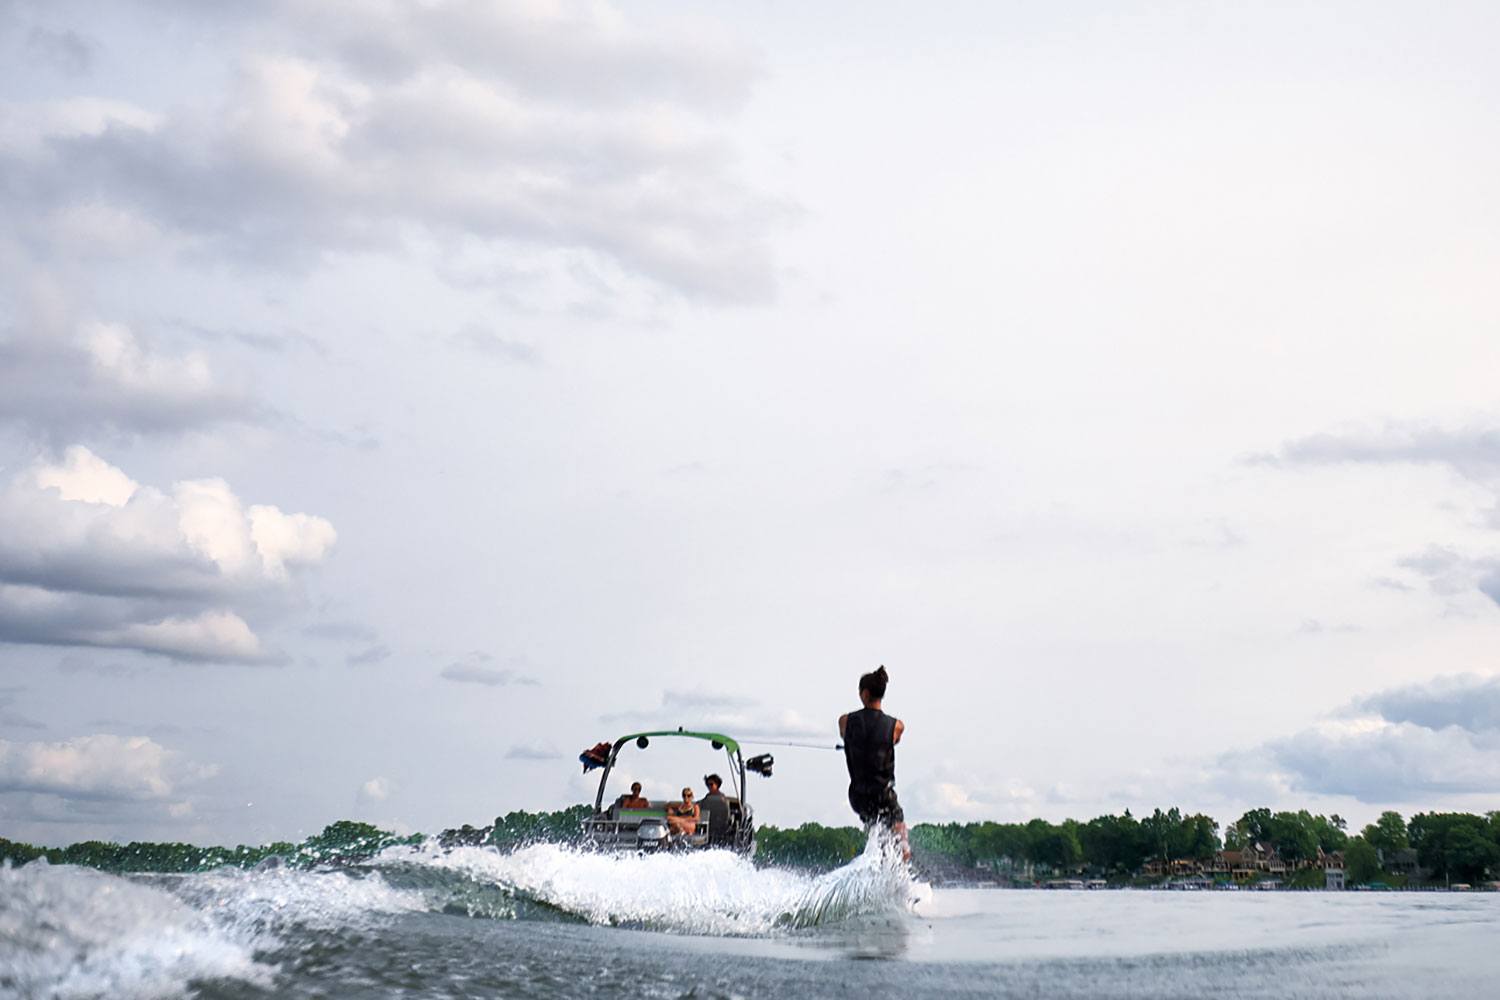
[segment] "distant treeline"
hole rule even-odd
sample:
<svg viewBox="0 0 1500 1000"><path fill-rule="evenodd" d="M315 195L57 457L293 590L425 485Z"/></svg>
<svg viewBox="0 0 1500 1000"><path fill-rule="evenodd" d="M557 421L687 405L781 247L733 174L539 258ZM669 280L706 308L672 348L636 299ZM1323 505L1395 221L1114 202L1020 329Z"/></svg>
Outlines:
<svg viewBox="0 0 1500 1000"><path fill-rule="evenodd" d="M980 866L1036 872L1084 872L1107 878L1131 878L1152 862L1211 861L1220 853L1262 844L1291 866L1341 852L1351 884L1405 880L1396 867L1418 868L1434 879L1473 882L1500 876L1500 811L1480 815L1460 813L1420 813L1408 820L1390 811L1355 835L1340 816L1253 808L1221 831L1213 818L1173 808L1138 818L1129 813L1053 823L1038 818L1025 823L916 824L909 833L916 855L965 868ZM20 864L42 856L53 864L77 864L113 871L191 872L225 866L252 867L273 858L296 867L359 862L395 845L419 845L430 839L418 833L404 838L365 823L339 821L301 842L231 847L201 847L180 843L112 843L88 841L61 848L43 848L0 838L0 860ZM865 838L861 829L808 823L795 828L759 827L757 863L829 869L848 862L863 849ZM511 811L483 828L464 825L431 837L442 847L492 845L504 849L534 842L574 842L591 808L581 805L550 812Z"/></svg>
<svg viewBox="0 0 1500 1000"><path fill-rule="evenodd" d="M125 844L96 841L79 842L63 848L44 848L0 838L0 860L20 864L42 857L50 863L80 865L116 872L194 872L229 866L250 868L274 858L291 866L308 867L325 863L345 863L364 860L393 845L421 843L422 835L403 838L365 823L339 821L298 843L280 842L254 846L202 847L184 843L133 842Z"/></svg>
<svg viewBox="0 0 1500 1000"><path fill-rule="evenodd" d="M248 868L269 862L304 868L324 864L345 864L361 862L392 846L424 844L429 838L421 833L403 837L366 823L342 820L299 842L276 842L262 845L216 846L202 847L184 843L133 842L124 844L96 841L79 842L66 847L51 848L10 841L0 836L0 861L19 865L41 857L53 864L73 864L115 872L150 872L177 873L209 870L226 866ZM558 811L533 813L518 811L497 818L493 824L478 828L467 826L444 831L435 838L442 846L493 844L505 848L536 841L566 842L576 838L583 819L593 810L581 805Z"/></svg>
<svg viewBox="0 0 1500 1000"><path fill-rule="evenodd" d="M1221 830L1214 818L1173 808L1137 818L1130 813L1054 823L1038 818L1025 823L916 824L909 834L917 859L941 860L962 868L1022 869L1033 872L1075 872L1115 879L1136 877L1152 862L1211 862L1223 851L1241 851L1255 844L1269 848L1290 867L1341 854L1351 885L1382 881L1398 885L1420 872L1437 881L1483 882L1487 877L1500 878L1500 810L1481 815L1462 813L1419 813L1408 821L1392 810L1354 835L1340 816L1254 808ZM831 867L848 861L863 848L864 834L852 827L831 828L811 823L794 829L760 828L758 860L773 864Z"/></svg>

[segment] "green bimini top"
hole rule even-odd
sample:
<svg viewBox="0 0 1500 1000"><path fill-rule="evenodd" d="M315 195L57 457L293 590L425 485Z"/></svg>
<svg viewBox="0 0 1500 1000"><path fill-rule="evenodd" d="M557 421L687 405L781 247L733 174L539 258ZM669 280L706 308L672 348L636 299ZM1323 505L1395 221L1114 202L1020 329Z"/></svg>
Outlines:
<svg viewBox="0 0 1500 1000"><path fill-rule="evenodd" d="M648 731L628 734L615 740L613 745L616 750L625 743L643 736L648 737L683 737L719 743L731 753L740 753L740 747L737 741L723 734L707 732L688 731L681 729L675 730Z"/></svg>

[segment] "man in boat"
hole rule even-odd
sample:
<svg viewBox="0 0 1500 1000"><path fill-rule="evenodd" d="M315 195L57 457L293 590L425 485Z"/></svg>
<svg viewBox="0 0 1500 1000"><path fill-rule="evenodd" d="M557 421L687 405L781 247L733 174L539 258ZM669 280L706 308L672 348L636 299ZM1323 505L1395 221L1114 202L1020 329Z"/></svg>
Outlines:
<svg viewBox="0 0 1500 1000"><path fill-rule="evenodd" d="M699 803L701 815L708 821L708 829L709 845L714 846L726 843L730 840L730 809L728 800L722 793L722 778L716 774L710 774L703 777L708 791Z"/></svg>
<svg viewBox="0 0 1500 1000"><path fill-rule="evenodd" d="M895 748L904 734L904 722L881 711L888 680L883 664L878 670L861 676L859 683L859 695L863 709L841 716L838 721L839 732L843 742L850 782L848 797L851 806L868 830L877 824L890 830L898 840L905 860L910 860L910 850L904 816L894 788Z"/></svg>
<svg viewBox="0 0 1500 1000"><path fill-rule="evenodd" d="M649 809L649 801L642 796L642 786L640 782L634 782L630 787L629 795L621 795L617 803L621 809Z"/></svg>
<svg viewBox="0 0 1500 1000"><path fill-rule="evenodd" d="M666 821L669 829L672 833L690 836L695 833L700 814L699 806L693 801L694 793L690 787L685 787L682 791L682 801L669 803L666 808Z"/></svg>

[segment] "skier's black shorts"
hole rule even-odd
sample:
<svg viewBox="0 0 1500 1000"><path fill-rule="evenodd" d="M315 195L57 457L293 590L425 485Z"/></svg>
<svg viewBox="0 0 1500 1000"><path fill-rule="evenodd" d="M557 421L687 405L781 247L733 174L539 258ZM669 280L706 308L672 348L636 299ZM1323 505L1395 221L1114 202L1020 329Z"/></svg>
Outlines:
<svg viewBox="0 0 1500 1000"><path fill-rule="evenodd" d="M889 827L904 823L904 814L893 786L870 788L861 788L851 785L848 796L850 804L862 822L868 826L877 822Z"/></svg>

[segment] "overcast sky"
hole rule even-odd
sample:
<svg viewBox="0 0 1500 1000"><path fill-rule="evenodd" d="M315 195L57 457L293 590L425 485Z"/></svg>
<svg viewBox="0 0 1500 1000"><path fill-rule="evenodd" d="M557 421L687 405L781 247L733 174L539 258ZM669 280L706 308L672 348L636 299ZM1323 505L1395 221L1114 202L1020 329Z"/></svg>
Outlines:
<svg viewBox="0 0 1500 1000"><path fill-rule="evenodd" d="M744 739L827 742L863 671L888 665L888 708L907 721L897 783L912 820L1060 818L1176 804L1229 822L1249 806L1309 806L1364 822L1382 810L1500 807L1500 182L1498 11L1489 3L911 5L478 3L11 2L0 16L0 836L59 844L94 837L243 842L299 837L346 816L418 831L593 798L576 752L636 726L718 726ZM839 755L778 747L777 777L750 790L762 820L849 822Z"/></svg>

